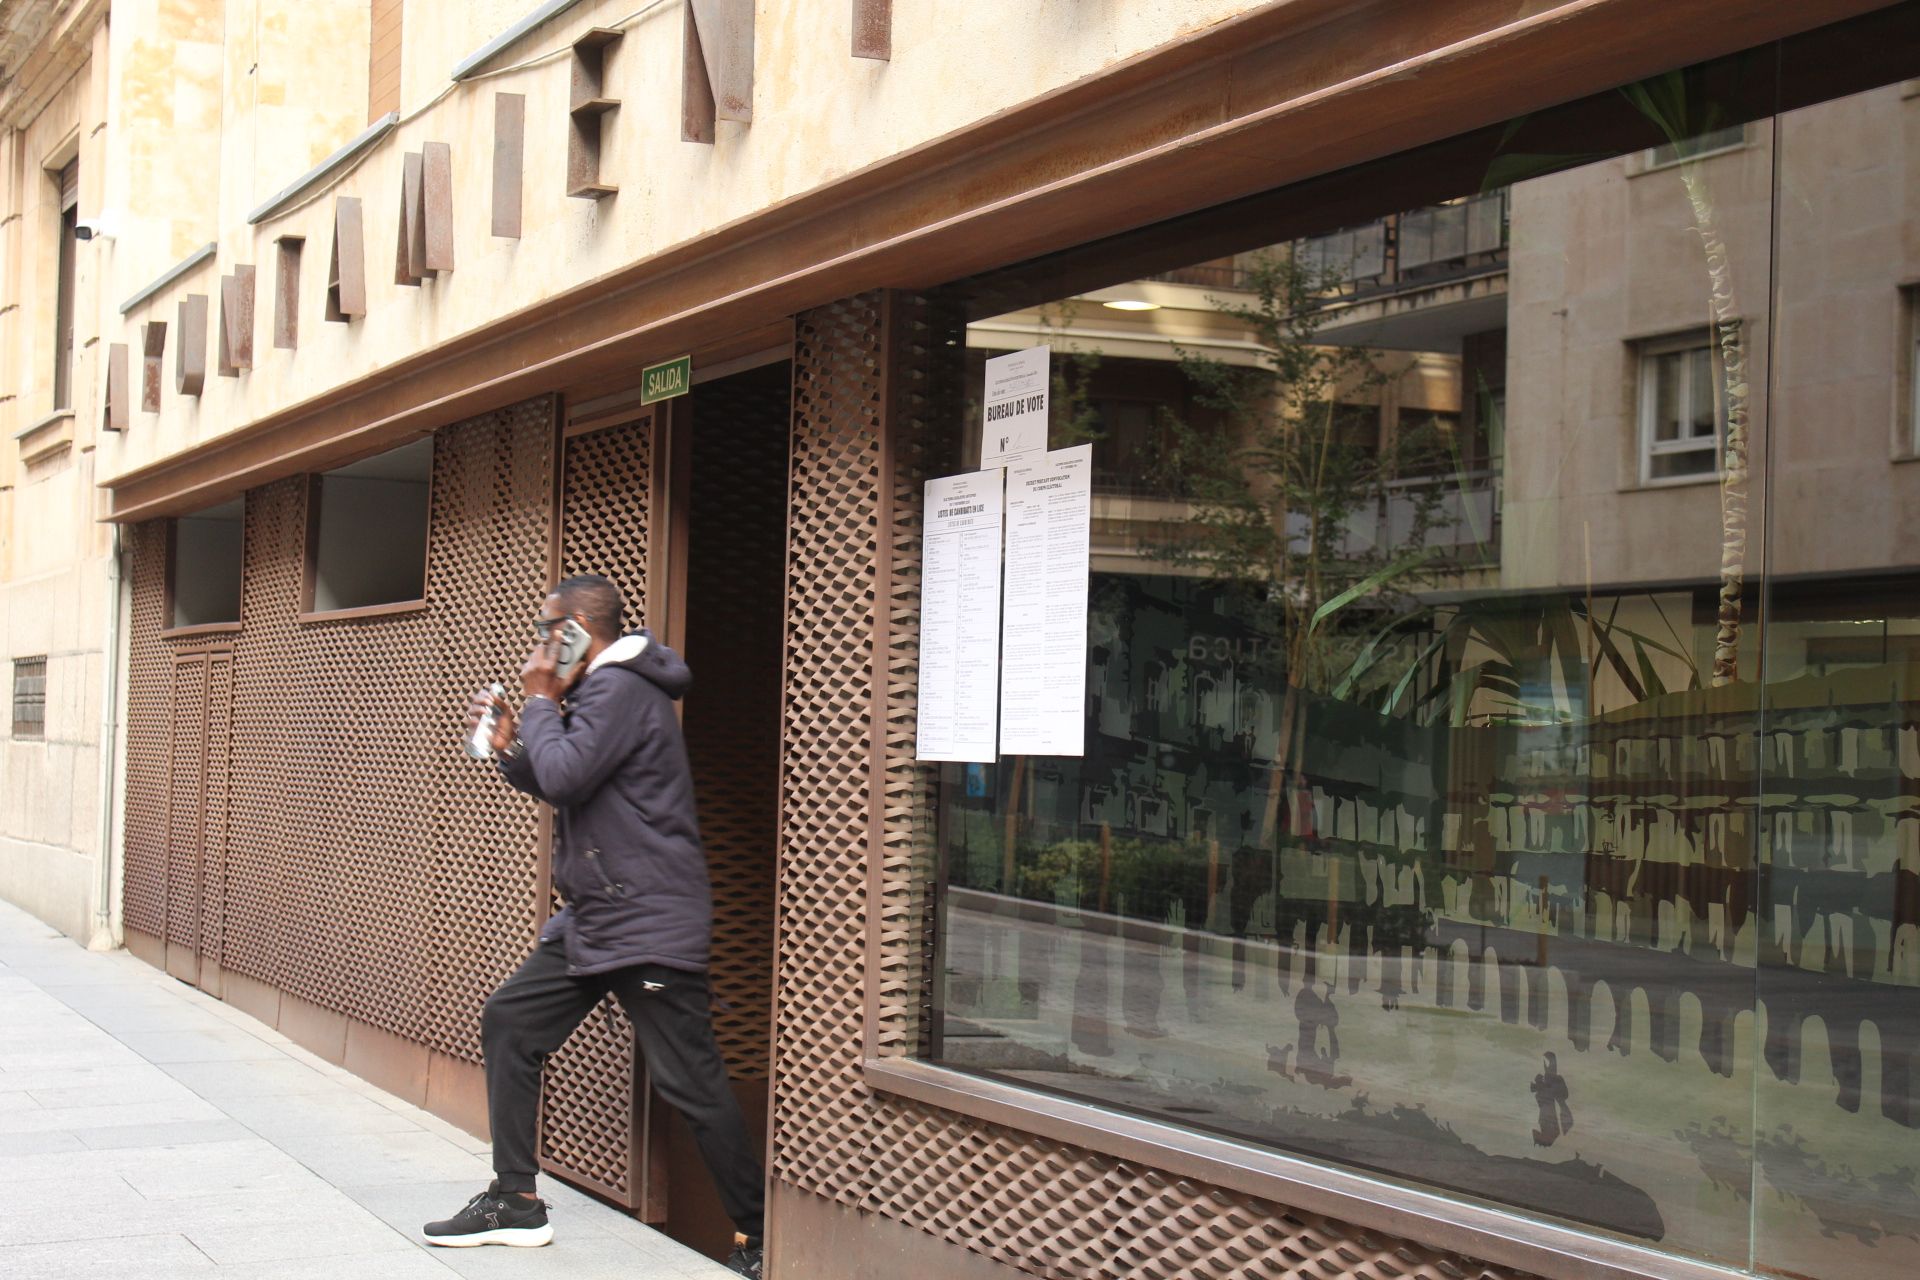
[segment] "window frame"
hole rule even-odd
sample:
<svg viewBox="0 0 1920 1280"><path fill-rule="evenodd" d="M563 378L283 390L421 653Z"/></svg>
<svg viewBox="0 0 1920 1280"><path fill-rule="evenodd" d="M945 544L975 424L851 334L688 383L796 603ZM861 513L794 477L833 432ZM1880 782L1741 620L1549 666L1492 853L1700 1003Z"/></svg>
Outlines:
<svg viewBox="0 0 1920 1280"><path fill-rule="evenodd" d="M1659 443L1654 437L1658 410L1660 357L1706 351L1710 370L1718 363L1711 330L1695 329L1634 343L1634 387L1633 406L1636 446L1636 485L1645 488L1667 488L1720 482L1725 472L1726 418L1717 387L1713 391L1714 432L1711 445L1713 464L1711 470L1674 476L1654 476L1652 463L1658 456L1685 456L1709 451L1699 439ZM1683 378L1679 403L1691 403L1691 363L1681 362Z"/></svg>
<svg viewBox="0 0 1920 1280"><path fill-rule="evenodd" d="M409 599L333 609L315 609L314 599L318 578L320 540L322 483L328 473L309 473L305 478L305 522L300 594L296 621L305 624L361 620L416 613L427 609L434 539L434 509L435 489L433 459L438 455L438 437L436 433L426 438L432 441L425 492L426 520L422 559L420 595Z"/></svg>
<svg viewBox="0 0 1920 1280"><path fill-rule="evenodd" d="M1920 461L1920 282L1905 284L1900 291L1901 348L1896 357L1898 364L1896 375L1897 392L1894 455L1896 461ZM1904 413L1904 422L1898 417Z"/></svg>
<svg viewBox="0 0 1920 1280"><path fill-rule="evenodd" d="M1676 153L1672 158L1661 158L1661 150L1672 143L1647 148L1637 154L1632 170L1635 175L1669 170L1690 163L1743 150L1751 144L1750 123L1743 123L1736 126L1727 126L1725 132L1738 128L1739 135L1737 139L1685 156ZM1724 130L1711 130L1707 133L1720 132Z"/></svg>
<svg viewBox="0 0 1920 1280"><path fill-rule="evenodd" d="M73 357L76 344L78 229L78 161L76 157L46 171L54 187L58 217L55 259L52 411L56 414L73 411Z"/></svg>
<svg viewBox="0 0 1920 1280"><path fill-rule="evenodd" d="M47 654L12 658L11 705L9 728L10 737L17 741L46 741L46 702L48 662ZM38 693L39 719L23 722L34 727L24 728L20 714L22 703L21 680L32 679L37 675L40 682ZM37 667L37 672L23 671L23 667Z"/></svg>
<svg viewBox="0 0 1920 1280"><path fill-rule="evenodd" d="M236 634L243 630L242 617L231 620L180 625L177 621L177 576L179 517L173 517L165 521L165 548L162 593L162 614L165 624L160 634L165 639L183 639L201 636ZM243 497L240 521L241 527L240 585L239 608L244 611L245 604L245 510Z"/></svg>

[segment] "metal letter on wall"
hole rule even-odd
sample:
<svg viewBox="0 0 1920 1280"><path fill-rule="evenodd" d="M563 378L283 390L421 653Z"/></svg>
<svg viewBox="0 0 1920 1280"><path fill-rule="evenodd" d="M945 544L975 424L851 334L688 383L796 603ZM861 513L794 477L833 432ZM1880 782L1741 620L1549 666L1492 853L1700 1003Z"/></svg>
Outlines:
<svg viewBox="0 0 1920 1280"><path fill-rule="evenodd" d="M496 237L519 238L522 230L522 183L524 148L525 95L501 92L495 94L495 115L492 181L491 232Z"/></svg>
<svg viewBox="0 0 1920 1280"><path fill-rule="evenodd" d="M124 432L129 428L130 419L129 350L125 343L114 343L109 345L104 420L105 431Z"/></svg>
<svg viewBox="0 0 1920 1280"><path fill-rule="evenodd" d="M425 273L425 233L422 212L423 159L419 152L407 152L403 158L400 207L397 222L397 237L394 281L398 284L418 287Z"/></svg>
<svg viewBox="0 0 1920 1280"><path fill-rule="evenodd" d="M887 61L891 55L891 14L892 0L852 0L852 56Z"/></svg>
<svg viewBox="0 0 1920 1280"><path fill-rule="evenodd" d="M169 973L188 982L201 982L203 966L216 961L220 932L228 800L232 659L226 650L213 649L184 654L175 659L171 694L171 727L167 756L166 859L166 907L163 932Z"/></svg>
<svg viewBox="0 0 1920 1280"><path fill-rule="evenodd" d="M453 193L453 176L450 144L430 141L423 144L422 159L421 220L424 250L422 265L425 271L435 273L449 272L454 268Z"/></svg>
<svg viewBox="0 0 1920 1280"><path fill-rule="evenodd" d="M209 300L205 294L189 294L180 302L178 310L178 336L176 346L176 389L178 393L197 397L203 392L206 370L206 349L208 333Z"/></svg>
<svg viewBox="0 0 1920 1280"><path fill-rule="evenodd" d="M250 370L253 364L253 347L255 267L239 263L231 274L222 277L218 369L220 376L234 377L242 370Z"/></svg>
<svg viewBox="0 0 1920 1280"><path fill-rule="evenodd" d="M331 244L327 296L326 319L333 322L348 322L366 313L365 264L361 204L360 198L340 196L335 200L335 221Z"/></svg>
<svg viewBox="0 0 1920 1280"><path fill-rule="evenodd" d="M148 321L142 325L142 380L141 407L144 412L155 413L160 412L163 380L163 361L167 324L163 321Z"/></svg>
<svg viewBox="0 0 1920 1280"><path fill-rule="evenodd" d="M714 121L725 120L746 123L752 120L754 76L754 0L688 0L683 19L682 140L710 143L714 140Z"/></svg>

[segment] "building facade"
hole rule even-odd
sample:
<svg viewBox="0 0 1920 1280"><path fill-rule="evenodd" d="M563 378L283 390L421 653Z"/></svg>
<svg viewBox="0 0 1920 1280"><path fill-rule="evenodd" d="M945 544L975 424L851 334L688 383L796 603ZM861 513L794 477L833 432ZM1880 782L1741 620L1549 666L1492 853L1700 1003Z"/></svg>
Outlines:
<svg viewBox="0 0 1920 1280"><path fill-rule="evenodd" d="M977 1276L1904 1277L1920 1249L1920 694L1920 5L1859 0L1389 4L1352 0L1068 6L556 1L546 4L45 2L0 5L6 203L0 543L11 688L0 891L80 939L128 948L382 1085L483 1132L477 1012L551 908L547 817L457 750L465 695L520 661L537 599L560 574L603 571L697 674L683 714L716 897L716 1021L735 1085L770 1156L770 1275ZM980 466L986 359L1048 346L1052 448L1092 445L1083 753L936 764L916 760L925 482ZM549 1062L541 1151L547 1169L707 1249L729 1229L612 1005ZM684 355L673 396L642 374Z"/></svg>

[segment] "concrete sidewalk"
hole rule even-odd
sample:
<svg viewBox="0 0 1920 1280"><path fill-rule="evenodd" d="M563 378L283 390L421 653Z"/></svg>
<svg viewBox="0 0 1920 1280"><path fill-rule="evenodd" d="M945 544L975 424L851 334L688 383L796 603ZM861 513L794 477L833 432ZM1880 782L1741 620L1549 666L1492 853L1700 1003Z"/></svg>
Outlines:
<svg viewBox="0 0 1920 1280"><path fill-rule="evenodd" d="M274 1030L125 954L92 954L17 909L0 902L0 1277L164 1280L189 1276L289 1280L390 1280L459 1276L581 1280L720 1280L725 1268L615 1211L546 1178L541 1193L551 1202L557 1240L545 1249L431 1249L417 1242L422 1222L451 1215L492 1177L485 1143L301 1050Z"/></svg>

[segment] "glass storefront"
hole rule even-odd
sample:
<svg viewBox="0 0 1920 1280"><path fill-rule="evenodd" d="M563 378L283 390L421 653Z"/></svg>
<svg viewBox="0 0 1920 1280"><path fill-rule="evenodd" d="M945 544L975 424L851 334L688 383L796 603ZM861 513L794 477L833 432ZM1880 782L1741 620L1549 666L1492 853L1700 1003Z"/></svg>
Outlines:
<svg viewBox="0 0 1920 1280"><path fill-rule="evenodd" d="M984 359L1044 342L1053 348L1052 447L1092 442L1095 474L1084 756L938 766L937 1062L1751 1269L1839 1280L1909 1277L1920 1253L1920 266L1920 5L1905 4L1846 27L1649 80L1404 155L942 290L953 376L940 473L976 465Z"/></svg>

